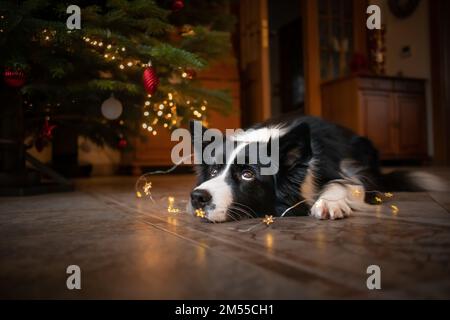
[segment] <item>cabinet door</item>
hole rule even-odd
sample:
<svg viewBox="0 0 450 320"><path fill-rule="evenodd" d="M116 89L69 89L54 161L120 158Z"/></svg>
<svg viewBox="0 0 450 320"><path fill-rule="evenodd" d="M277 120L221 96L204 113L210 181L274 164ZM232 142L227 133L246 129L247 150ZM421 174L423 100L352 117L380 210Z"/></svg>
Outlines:
<svg viewBox="0 0 450 320"><path fill-rule="evenodd" d="M363 120L365 123L365 134L374 144L380 153L381 158L391 158L395 156L396 152L396 139L392 125L395 114L393 103L392 95L388 92L364 91L362 93L362 97L364 113Z"/></svg>
<svg viewBox="0 0 450 320"><path fill-rule="evenodd" d="M398 113L396 125L398 132L399 140L398 144L399 148L399 154L402 156L411 156L420 157L426 155L426 139L427 135L426 130L426 116L424 96L420 94L396 94L396 102Z"/></svg>

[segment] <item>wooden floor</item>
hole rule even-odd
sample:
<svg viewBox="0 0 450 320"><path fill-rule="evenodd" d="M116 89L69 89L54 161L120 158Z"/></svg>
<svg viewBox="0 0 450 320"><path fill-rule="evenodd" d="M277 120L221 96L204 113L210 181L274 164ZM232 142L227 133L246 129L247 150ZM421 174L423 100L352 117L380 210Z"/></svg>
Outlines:
<svg viewBox="0 0 450 320"><path fill-rule="evenodd" d="M167 212L167 196L174 196L176 206L183 210L194 178L188 175L153 177L153 194L156 204L148 198L137 199L133 190L134 178L125 177L103 178L77 181L77 192L20 198L0 198L0 298L33 298L202 299L286 299L321 298L450 298L450 194L436 193L394 194L394 198L375 213L357 213L351 218L339 221L318 221L310 217L288 217L276 220L269 228L261 224L247 232L242 232L258 224L260 220L251 220L221 224L206 223L184 213L172 214ZM81 269L81 290L70 291L66 287L66 267L77 264ZM367 275L366 270L369 265L378 265L381 269L381 290L368 290L366 284ZM450 169L437 171L450 182ZM401 210L395 215L389 207L393 203Z"/></svg>

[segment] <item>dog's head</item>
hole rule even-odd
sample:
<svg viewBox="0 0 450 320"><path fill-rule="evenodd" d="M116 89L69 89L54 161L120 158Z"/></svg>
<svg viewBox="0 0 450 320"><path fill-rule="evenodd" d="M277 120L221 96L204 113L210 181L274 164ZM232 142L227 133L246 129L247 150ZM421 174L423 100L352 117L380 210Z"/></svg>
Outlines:
<svg viewBox="0 0 450 320"><path fill-rule="evenodd" d="M203 163L196 165L196 171L198 176L197 185L191 193L188 211L194 214L197 209L204 210L206 220L213 222L222 222L268 215L279 215L281 211L300 199L300 188L307 171L307 164L311 158L309 126L301 125L294 128L285 127L271 128L263 127L250 132L246 131L223 137L218 141L208 138L195 142L199 137L195 135L194 123L191 123L191 132L196 155L201 157ZM207 129L202 126L201 137L205 134ZM277 168L271 174L267 174L269 168ZM211 149L211 143L217 143L212 153ZM266 152L271 162L267 162L267 158L261 150Z"/></svg>

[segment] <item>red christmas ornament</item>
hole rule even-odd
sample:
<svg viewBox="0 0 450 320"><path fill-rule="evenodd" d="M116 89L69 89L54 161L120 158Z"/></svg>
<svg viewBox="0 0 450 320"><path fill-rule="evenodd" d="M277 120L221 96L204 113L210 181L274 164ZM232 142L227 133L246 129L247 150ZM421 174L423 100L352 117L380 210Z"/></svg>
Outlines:
<svg viewBox="0 0 450 320"><path fill-rule="evenodd" d="M196 77L197 73L194 69L186 69L186 72L185 70L186 77L184 78L191 79L192 79Z"/></svg>
<svg viewBox="0 0 450 320"><path fill-rule="evenodd" d="M172 5L172 9L175 13L176 12L184 8L184 0L176 0L174 1L173 1Z"/></svg>
<svg viewBox="0 0 450 320"><path fill-rule="evenodd" d="M147 93L149 94L153 94L156 90L158 87L159 83L159 79L154 68L151 65L144 70L143 75L143 81L144 87Z"/></svg>
<svg viewBox="0 0 450 320"><path fill-rule="evenodd" d="M45 121L40 135L42 139L51 140L53 137L53 131L56 127L56 125L50 125L48 119L45 119Z"/></svg>
<svg viewBox="0 0 450 320"><path fill-rule="evenodd" d="M124 138L123 137L119 139L118 144L119 145L117 145L119 149L123 149L127 147L128 145L128 141Z"/></svg>
<svg viewBox="0 0 450 320"><path fill-rule="evenodd" d="M25 83L26 79L25 74L22 70L12 70L8 68L4 71L3 76L5 83L9 86L14 88L18 88L22 87Z"/></svg>

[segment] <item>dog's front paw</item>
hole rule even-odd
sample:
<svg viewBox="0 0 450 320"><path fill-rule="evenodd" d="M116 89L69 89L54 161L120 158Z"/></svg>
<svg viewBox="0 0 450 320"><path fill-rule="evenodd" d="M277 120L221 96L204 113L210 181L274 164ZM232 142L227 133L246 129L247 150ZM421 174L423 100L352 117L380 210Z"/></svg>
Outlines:
<svg viewBox="0 0 450 320"><path fill-rule="evenodd" d="M347 204L344 199L338 200L328 200L319 198L314 204L311 209L310 214L314 217L322 220L326 219L330 219L334 220L337 219L341 219L347 217L351 214L351 208Z"/></svg>

